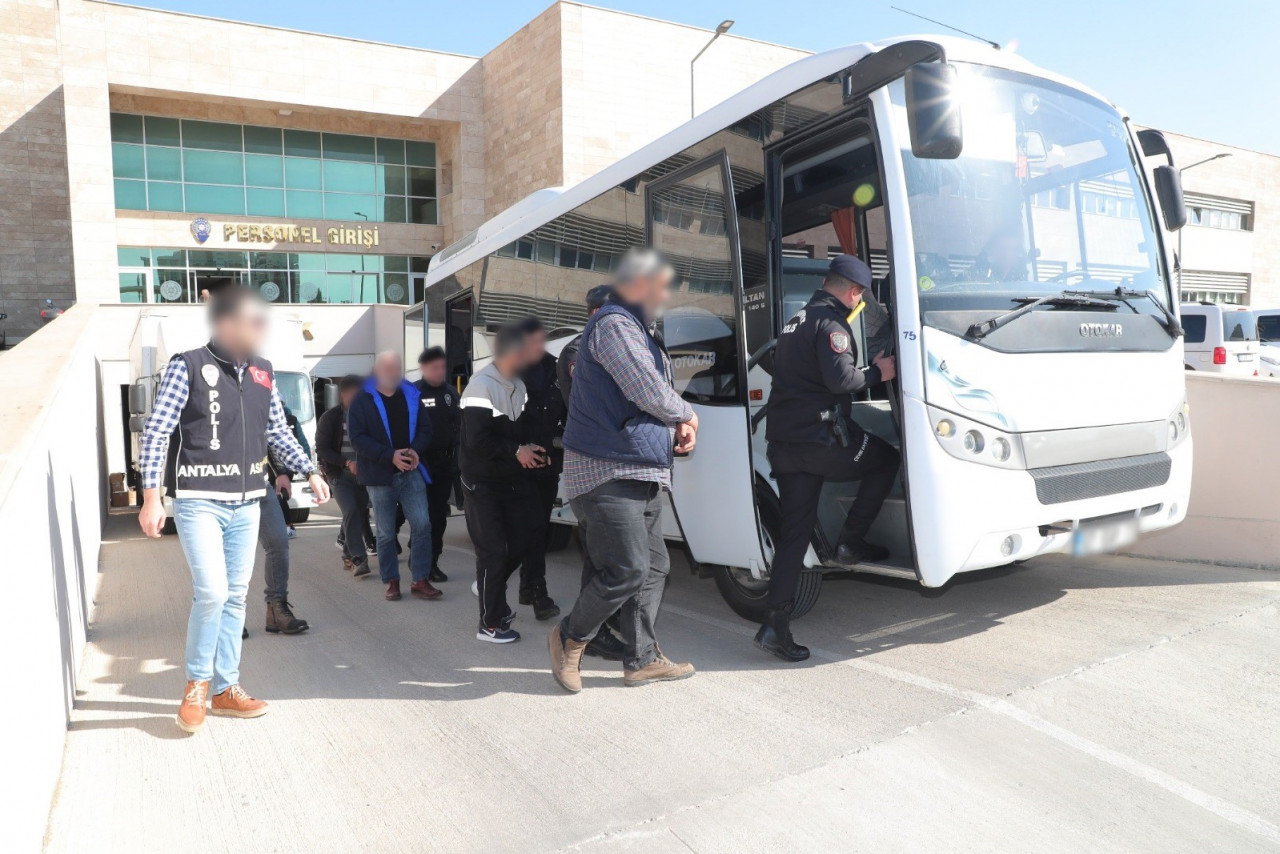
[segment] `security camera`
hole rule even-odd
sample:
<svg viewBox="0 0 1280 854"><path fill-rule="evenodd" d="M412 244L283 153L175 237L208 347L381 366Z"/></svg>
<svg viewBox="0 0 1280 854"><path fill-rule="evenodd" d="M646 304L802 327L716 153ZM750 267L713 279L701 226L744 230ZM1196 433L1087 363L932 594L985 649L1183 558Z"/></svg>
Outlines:
<svg viewBox="0 0 1280 854"><path fill-rule="evenodd" d="M434 242L430 247L432 251L435 251L439 249L439 244L434 244Z"/></svg>

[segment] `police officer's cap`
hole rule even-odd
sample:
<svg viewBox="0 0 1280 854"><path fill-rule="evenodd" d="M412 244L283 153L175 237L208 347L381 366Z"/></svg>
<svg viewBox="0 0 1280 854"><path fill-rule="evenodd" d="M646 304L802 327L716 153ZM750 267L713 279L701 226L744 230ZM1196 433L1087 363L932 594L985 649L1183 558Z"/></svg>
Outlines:
<svg viewBox="0 0 1280 854"><path fill-rule="evenodd" d="M601 284L592 288L587 292L585 300L587 308L592 311L598 310L604 306L613 292L613 286L609 284Z"/></svg>
<svg viewBox="0 0 1280 854"><path fill-rule="evenodd" d="M841 254L832 259L829 266L829 273L851 281L865 289L871 287L872 281L872 273L868 265L852 254Z"/></svg>

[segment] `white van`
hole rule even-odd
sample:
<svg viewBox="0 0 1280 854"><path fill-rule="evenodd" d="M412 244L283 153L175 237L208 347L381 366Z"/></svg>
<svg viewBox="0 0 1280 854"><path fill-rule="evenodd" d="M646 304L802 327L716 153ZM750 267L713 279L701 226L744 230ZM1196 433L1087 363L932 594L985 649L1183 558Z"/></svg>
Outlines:
<svg viewBox="0 0 1280 854"><path fill-rule="evenodd" d="M1185 333L1184 342L1185 366L1188 370L1205 371L1240 376L1257 376L1259 372L1259 342L1255 315L1247 309L1207 303L1183 303L1180 309L1182 324Z"/></svg>
<svg viewBox="0 0 1280 854"><path fill-rule="evenodd" d="M1265 309L1254 311L1259 341L1259 375L1267 377L1280 377L1280 309Z"/></svg>

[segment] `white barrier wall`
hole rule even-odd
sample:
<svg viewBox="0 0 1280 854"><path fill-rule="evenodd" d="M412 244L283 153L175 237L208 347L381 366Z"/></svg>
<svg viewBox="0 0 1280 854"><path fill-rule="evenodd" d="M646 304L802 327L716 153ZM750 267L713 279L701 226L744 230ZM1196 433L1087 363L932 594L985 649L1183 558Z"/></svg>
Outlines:
<svg viewBox="0 0 1280 854"><path fill-rule="evenodd" d="M1178 527L1142 538L1129 551L1134 554L1162 558L1280 569L1280 444L1277 440L1277 427L1280 423L1280 382L1263 379L1238 379L1193 372L1186 374L1194 448L1192 493L1186 520Z"/></svg>
<svg viewBox="0 0 1280 854"><path fill-rule="evenodd" d="M0 804L0 828L4 828L5 851L40 851L50 803L56 786L96 582L107 489L100 429L101 404L95 359L96 307L80 305L0 356L0 541L4 546L5 591L0 606L0 649L6 650L5 679L10 697L0 708L0 749L9 786Z"/></svg>

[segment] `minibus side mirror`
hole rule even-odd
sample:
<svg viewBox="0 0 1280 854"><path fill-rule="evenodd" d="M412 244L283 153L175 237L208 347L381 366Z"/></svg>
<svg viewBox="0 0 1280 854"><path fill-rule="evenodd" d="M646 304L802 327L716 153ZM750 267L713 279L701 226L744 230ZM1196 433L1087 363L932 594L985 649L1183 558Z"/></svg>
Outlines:
<svg viewBox="0 0 1280 854"><path fill-rule="evenodd" d="M128 397L129 413L134 416L147 414L149 409L149 398L147 384L143 381L139 381L129 386Z"/></svg>
<svg viewBox="0 0 1280 854"><path fill-rule="evenodd" d="M955 159L961 154L963 143L960 107L954 89L957 71L954 65L930 62L915 64L905 72L906 106L911 146L914 156L923 159Z"/></svg>
<svg viewBox="0 0 1280 854"><path fill-rule="evenodd" d="M340 405L339 388L337 384L330 382L325 385L323 391L323 411L327 411Z"/></svg>
<svg viewBox="0 0 1280 854"><path fill-rule="evenodd" d="M1154 167L1153 176L1156 193L1167 229L1174 232L1180 229L1187 223L1187 216L1179 174L1172 166L1162 165Z"/></svg>

